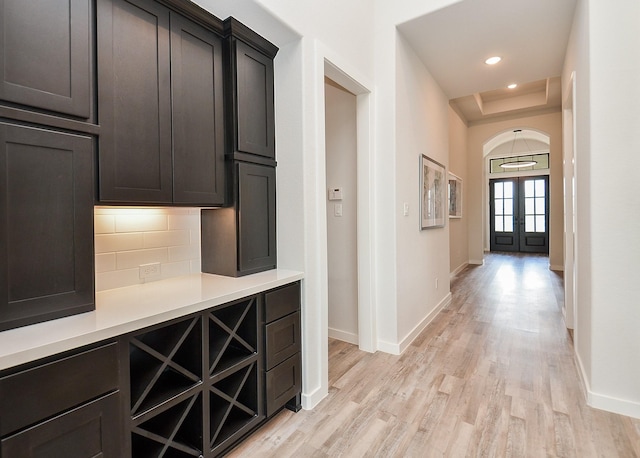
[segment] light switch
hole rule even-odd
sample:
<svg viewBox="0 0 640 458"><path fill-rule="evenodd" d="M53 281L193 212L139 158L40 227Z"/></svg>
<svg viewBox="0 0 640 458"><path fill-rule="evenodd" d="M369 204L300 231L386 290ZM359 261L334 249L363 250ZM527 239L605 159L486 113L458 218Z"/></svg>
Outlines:
<svg viewBox="0 0 640 458"><path fill-rule="evenodd" d="M409 204L405 202L403 208L403 214L404 216L408 216L409 214Z"/></svg>
<svg viewBox="0 0 640 458"><path fill-rule="evenodd" d="M328 192L329 197L328 197L330 201L338 200L342 200L343 196L341 187L336 187L338 188L330 188Z"/></svg>
<svg viewBox="0 0 640 458"><path fill-rule="evenodd" d="M342 209L342 204L334 204L334 216L338 217L342 217L343 216Z"/></svg>

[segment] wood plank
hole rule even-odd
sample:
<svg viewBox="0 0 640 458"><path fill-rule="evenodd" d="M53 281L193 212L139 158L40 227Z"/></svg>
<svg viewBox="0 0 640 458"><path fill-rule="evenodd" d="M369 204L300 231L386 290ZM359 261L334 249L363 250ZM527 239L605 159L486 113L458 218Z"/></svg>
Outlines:
<svg viewBox="0 0 640 458"><path fill-rule="evenodd" d="M573 359L572 341L562 322L562 277L548 270L548 257L539 255L490 254L484 266L470 266L452 281L452 301L400 356L360 351L357 346L334 340L329 341L329 394L313 411L283 412L251 437L229 456L312 457L340 456L403 457L521 456L640 457L640 421L591 408L586 404Z"/></svg>

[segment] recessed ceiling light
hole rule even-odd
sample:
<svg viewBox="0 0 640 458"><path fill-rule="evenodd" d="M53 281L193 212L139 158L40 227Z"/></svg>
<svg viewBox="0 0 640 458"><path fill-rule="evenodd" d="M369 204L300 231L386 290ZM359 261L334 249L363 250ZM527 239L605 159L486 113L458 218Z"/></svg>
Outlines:
<svg viewBox="0 0 640 458"><path fill-rule="evenodd" d="M515 83L511 83L513 84L510 84L506 87L509 89L515 89L518 85Z"/></svg>
<svg viewBox="0 0 640 458"><path fill-rule="evenodd" d="M493 56L495 57L491 57L485 60L485 63L489 65L494 65L501 61L502 59L502 58L498 56Z"/></svg>

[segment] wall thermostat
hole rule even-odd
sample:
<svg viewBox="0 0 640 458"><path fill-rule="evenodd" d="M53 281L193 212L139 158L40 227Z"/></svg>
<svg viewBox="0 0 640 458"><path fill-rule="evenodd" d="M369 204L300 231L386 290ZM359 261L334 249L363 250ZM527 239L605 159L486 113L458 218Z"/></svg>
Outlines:
<svg viewBox="0 0 640 458"><path fill-rule="evenodd" d="M343 196L342 194L342 190L341 186L336 188L329 188L328 195L328 199L331 201L338 200L342 200Z"/></svg>

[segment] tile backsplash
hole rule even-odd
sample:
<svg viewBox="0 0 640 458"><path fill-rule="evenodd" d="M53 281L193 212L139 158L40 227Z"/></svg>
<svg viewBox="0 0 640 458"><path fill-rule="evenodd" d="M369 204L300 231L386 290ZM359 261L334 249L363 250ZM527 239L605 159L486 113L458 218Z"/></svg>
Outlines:
<svg viewBox="0 0 640 458"><path fill-rule="evenodd" d="M140 279L139 265L160 262L161 274L153 279L162 279L192 273L199 273L201 269L200 240L200 208L133 208L95 207L94 214L96 291L99 291L142 283L149 280Z"/></svg>

